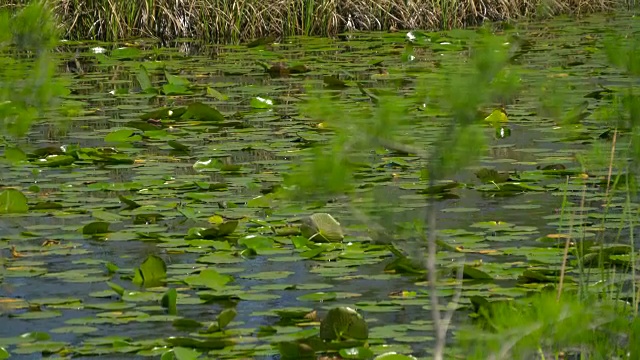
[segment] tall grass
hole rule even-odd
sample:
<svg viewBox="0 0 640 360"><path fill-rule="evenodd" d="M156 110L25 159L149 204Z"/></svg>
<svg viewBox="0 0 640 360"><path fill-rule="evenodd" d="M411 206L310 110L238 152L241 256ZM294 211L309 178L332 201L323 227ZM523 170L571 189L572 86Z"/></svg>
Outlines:
<svg viewBox="0 0 640 360"><path fill-rule="evenodd" d="M524 17L548 16L562 13L579 15L611 9L618 5L637 6L637 0L299 0L151 0L129 1L103 0L47 0L61 21L65 37L69 39L97 39L111 41L134 37L156 36L164 40L180 37L197 38L212 42L228 42L235 43L258 37L275 36L310 35L331 36L347 30L440 29L476 25L486 20L511 20ZM30 0L0 0L0 8L19 8Z"/></svg>

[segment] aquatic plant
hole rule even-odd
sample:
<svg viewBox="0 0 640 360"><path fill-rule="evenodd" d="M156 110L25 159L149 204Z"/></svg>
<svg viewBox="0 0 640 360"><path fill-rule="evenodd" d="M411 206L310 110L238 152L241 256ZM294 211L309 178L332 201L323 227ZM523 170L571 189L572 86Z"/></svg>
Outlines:
<svg viewBox="0 0 640 360"><path fill-rule="evenodd" d="M233 1L223 0L193 0L181 1L159 0L136 2L101 0L97 1L55 0L50 2L62 23L65 39L84 39L89 38L113 41L136 37L156 36L165 41L176 38L190 37L215 42L238 42L260 37L274 36L311 35L333 36L341 32L353 30L447 29L478 25L483 21L509 21L522 18L546 17L558 14L582 15L599 11L605 11L621 5L614 0L541 0L531 1L517 0L497 2L476 0L470 1L446 0L346 0L281 0L268 2L252 0ZM29 1L6 1L0 1L0 7L14 7Z"/></svg>

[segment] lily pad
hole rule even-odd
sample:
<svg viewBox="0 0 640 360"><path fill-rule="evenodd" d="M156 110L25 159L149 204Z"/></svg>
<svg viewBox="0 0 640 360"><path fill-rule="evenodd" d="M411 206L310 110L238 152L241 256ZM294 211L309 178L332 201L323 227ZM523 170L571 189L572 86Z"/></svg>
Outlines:
<svg viewBox="0 0 640 360"><path fill-rule="evenodd" d="M317 213L302 219L301 234L310 240L320 242L341 242L344 238L341 225L329 213Z"/></svg>
<svg viewBox="0 0 640 360"><path fill-rule="evenodd" d="M143 262L140 267L135 270L135 274L133 279L133 283L139 285L147 287L154 287L163 284L166 278L167 270L166 264L162 258L154 255L149 255Z"/></svg>
<svg viewBox="0 0 640 360"><path fill-rule="evenodd" d="M320 328L320 339L327 341L352 339L359 340L366 340L368 337L368 327L366 322L362 316L355 309L348 307L338 307L330 310L321 323Z"/></svg>
<svg viewBox="0 0 640 360"><path fill-rule="evenodd" d="M0 214L23 213L28 212L29 208L26 196L18 190L14 189L6 189L0 193Z"/></svg>

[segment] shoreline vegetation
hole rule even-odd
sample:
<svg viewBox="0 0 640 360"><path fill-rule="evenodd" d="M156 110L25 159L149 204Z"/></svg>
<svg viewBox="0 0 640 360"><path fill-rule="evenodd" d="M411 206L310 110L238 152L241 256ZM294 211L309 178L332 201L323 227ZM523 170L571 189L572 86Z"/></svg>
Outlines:
<svg viewBox="0 0 640 360"><path fill-rule="evenodd" d="M426 30L437 30L475 26L485 21L510 21L522 19L538 19L558 15L583 16L591 13L612 11L618 8L633 8L639 5L638 0L277 0L273 1L251 0L165 0L130 1L95 0L91 1L69 0L45 0L60 20L62 37L71 40L95 40L114 41L138 37L157 37L163 42L178 38L193 38L216 43L238 43L264 37L283 37L300 35L333 36L346 31L388 31L417 29ZM17 10L30 2L29 0L0 0L0 9Z"/></svg>

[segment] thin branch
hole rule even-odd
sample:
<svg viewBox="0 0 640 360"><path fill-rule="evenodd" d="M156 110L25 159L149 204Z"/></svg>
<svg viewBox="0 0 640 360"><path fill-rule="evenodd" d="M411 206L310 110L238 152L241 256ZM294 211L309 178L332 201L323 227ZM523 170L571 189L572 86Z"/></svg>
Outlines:
<svg viewBox="0 0 640 360"><path fill-rule="evenodd" d="M608 171L607 178L607 183L605 195L605 199L608 199L608 195L610 190L610 184L612 175L612 171L615 154L617 135L617 128L615 128L612 140L611 152Z"/></svg>
<svg viewBox="0 0 640 360"><path fill-rule="evenodd" d="M461 284L456 290L452 299L449 304L457 305L461 297L462 289L462 284L464 272L464 261L462 261L457 271L456 282ZM448 331L453 315L455 312L455 308L450 308L452 309L448 309L444 316L443 321L442 327L439 329L443 332L442 337L446 340L446 335Z"/></svg>
<svg viewBox="0 0 640 360"><path fill-rule="evenodd" d="M433 323L436 340L433 352L433 360L442 360L445 347L445 338L443 334L437 289L436 257L437 247L437 210L434 196L430 196L429 199L427 239L427 264L426 264L429 295L431 304L431 315ZM435 185L435 175L434 171L429 171L429 189ZM430 158L430 168L434 167L433 163L438 160L436 156Z"/></svg>

